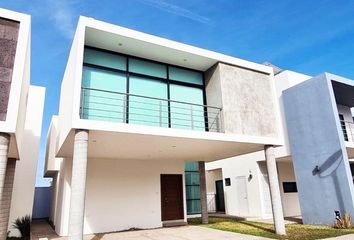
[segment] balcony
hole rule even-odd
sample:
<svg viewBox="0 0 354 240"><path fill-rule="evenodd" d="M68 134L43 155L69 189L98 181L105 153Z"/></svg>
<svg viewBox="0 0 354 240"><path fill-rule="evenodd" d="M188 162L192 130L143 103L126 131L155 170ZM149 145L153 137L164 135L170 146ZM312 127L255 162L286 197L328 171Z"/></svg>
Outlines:
<svg viewBox="0 0 354 240"><path fill-rule="evenodd" d="M354 123L352 122L341 120L340 121L340 122L342 130L346 148L347 152L349 158L354 158Z"/></svg>
<svg viewBox="0 0 354 240"><path fill-rule="evenodd" d="M151 126L199 131L218 132L222 132L221 119L220 121L221 108L184 102L164 99L144 96L140 95L125 93L83 87L81 93L81 99L80 118L83 119L95 120Z"/></svg>
<svg viewBox="0 0 354 240"><path fill-rule="evenodd" d="M350 142L354 142L354 123L352 122L351 122L340 120L342 130L344 138L344 140Z"/></svg>

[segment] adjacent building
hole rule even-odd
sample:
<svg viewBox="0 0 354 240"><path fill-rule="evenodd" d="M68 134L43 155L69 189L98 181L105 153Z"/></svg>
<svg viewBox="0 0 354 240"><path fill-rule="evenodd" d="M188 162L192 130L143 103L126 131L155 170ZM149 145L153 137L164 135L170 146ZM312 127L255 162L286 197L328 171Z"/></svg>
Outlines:
<svg viewBox="0 0 354 240"><path fill-rule="evenodd" d="M32 214L36 170L41 132L43 111L45 92L44 88L30 85L30 16L23 14L6 10L0 8L0 240L6 239L8 230L11 235L18 235L18 232L12 228L12 223L19 217Z"/></svg>
<svg viewBox="0 0 354 240"><path fill-rule="evenodd" d="M342 216L347 212L353 216L353 183L349 159L353 157L353 118L351 112L354 90L352 80L326 73L313 77L290 71L275 70L275 83L281 112L285 146L276 147L275 155L277 160L277 168L283 206L284 216L301 218L305 224L318 224L333 225L337 210ZM264 155L262 151L252 153L207 164L207 178L208 206L210 211L223 211L227 214L250 218L271 218L272 214L268 176ZM224 199L223 203L225 207L220 209L218 202L220 198Z"/></svg>
<svg viewBox="0 0 354 240"><path fill-rule="evenodd" d="M274 211L277 233L285 234L282 213L277 176L272 147L282 145L281 123L272 68L262 65L153 36L86 17L80 17L62 82L59 115L53 117L47 139L45 176L53 177L53 197L51 219L57 233L62 236L68 235L70 239L82 239L82 234L125 230L133 228L151 228L186 223L187 213L201 213L203 222L207 222L207 201L205 171L205 163L265 149L271 180Z"/></svg>

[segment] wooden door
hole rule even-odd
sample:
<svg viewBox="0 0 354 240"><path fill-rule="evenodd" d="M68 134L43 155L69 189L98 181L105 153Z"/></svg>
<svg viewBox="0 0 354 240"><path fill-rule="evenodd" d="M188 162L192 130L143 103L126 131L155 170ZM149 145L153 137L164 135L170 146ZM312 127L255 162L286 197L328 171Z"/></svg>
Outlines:
<svg viewBox="0 0 354 240"><path fill-rule="evenodd" d="M161 174L160 178L161 186L161 209L162 221L184 219L183 208L183 183L181 174Z"/></svg>

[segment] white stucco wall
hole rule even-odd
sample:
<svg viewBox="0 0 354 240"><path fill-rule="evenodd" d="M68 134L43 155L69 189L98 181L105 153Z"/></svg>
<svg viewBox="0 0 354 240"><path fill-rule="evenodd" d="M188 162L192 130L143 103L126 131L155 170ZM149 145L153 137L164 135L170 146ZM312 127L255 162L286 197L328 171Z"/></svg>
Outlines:
<svg viewBox="0 0 354 240"><path fill-rule="evenodd" d="M105 232L126 230L132 228L154 228L162 226L161 215L160 174L184 174L184 161L146 161L106 159L88 159L88 166L86 196L85 223L84 230L85 234L100 232ZM68 231L68 227L70 200L71 159L67 159L62 169L60 178L61 186L59 186L57 211L55 225L55 229L59 235L67 235ZM185 195L184 198L184 212L186 221L186 216Z"/></svg>
<svg viewBox="0 0 354 240"><path fill-rule="evenodd" d="M247 154L237 157L209 163L208 162L206 170L209 170L218 168L222 168L222 174L223 180L226 178L230 178L231 182L231 186L226 186L224 181L224 188L225 208L226 214L238 216L242 215L244 217L262 217L261 194L259 174L258 166L256 160L260 158L263 152L256 152L258 153ZM248 206L248 210L242 209L238 204L238 192L235 183L236 177L241 177L239 176L244 176L247 180L246 184L247 190ZM252 179L248 180L250 173L253 175Z"/></svg>
<svg viewBox="0 0 354 240"><path fill-rule="evenodd" d="M73 124L73 121L79 118L79 113L81 94L80 95L81 89L82 67L85 31L85 27L81 23L82 19L80 18L75 34L69 55L61 86L61 91L59 108L58 123L58 131L59 135L57 144L58 144L57 148L59 149L65 140L71 129Z"/></svg>
<svg viewBox="0 0 354 240"><path fill-rule="evenodd" d="M17 235L18 232L12 228L12 223L16 218L25 216L26 214L32 215L33 200L34 196L36 172L39 152L39 148L42 125L42 120L45 96L45 87L30 86L28 96L25 123L22 138L22 148L20 154L20 160L17 161L16 165L13 189L9 223L9 229L12 235Z"/></svg>
<svg viewBox="0 0 354 240"><path fill-rule="evenodd" d="M47 135L46 144L45 162L44 169L44 173L45 177L50 177L56 174L56 172L60 170L60 168L61 158L57 158L56 156L58 132L58 116L52 116L51 122L49 128Z"/></svg>
<svg viewBox="0 0 354 240"><path fill-rule="evenodd" d="M299 216L301 215L301 211L300 209L298 193L284 193L283 184L283 182L296 182L293 167L292 162L277 162L279 181L282 199L284 216L286 217Z"/></svg>

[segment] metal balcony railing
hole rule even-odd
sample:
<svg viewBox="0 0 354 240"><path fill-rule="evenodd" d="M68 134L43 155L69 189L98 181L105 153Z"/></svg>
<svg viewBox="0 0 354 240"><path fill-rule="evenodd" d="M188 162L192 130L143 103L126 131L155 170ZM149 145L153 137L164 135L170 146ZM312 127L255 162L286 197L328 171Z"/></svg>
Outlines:
<svg viewBox="0 0 354 240"><path fill-rule="evenodd" d="M82 88L81 97L80 118L87 119L108 121L135 124L163 127L195 130L215 132L221 132L222 128L220 118L221 108L184 102L144 96L134 94L117 92L91 88Z"/></svg>
<svg viewBox="0 0 354 240"><path fill-rule="evenodd" d="M342 131L344 136L344 140L347 141L354 142L354 123L352 122L351 122L340 120Z"/></svg>

